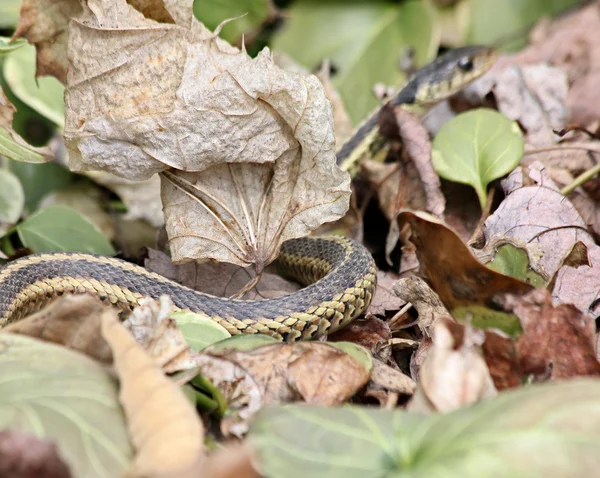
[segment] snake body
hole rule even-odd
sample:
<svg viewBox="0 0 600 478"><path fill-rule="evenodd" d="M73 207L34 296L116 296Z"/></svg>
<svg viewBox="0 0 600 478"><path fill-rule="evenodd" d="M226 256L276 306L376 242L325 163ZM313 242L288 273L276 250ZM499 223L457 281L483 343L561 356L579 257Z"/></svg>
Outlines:
<svg viewBox="0 0 600 478"><path fill-rule="evenodd" d="M318 337L344 326L363 312L370 304L376 285L376 269L372 257L363 246L347 238L331 237L294 239L283 243L278 263L283 273L307 286L298 292L276 299L253 301L214 297L188 288L139 266L118 259L81 253L49 253L27 256L10 263L0 270L0 327L23 318L63 294L91 293L122 309L131 309L145 296L156 298L163 294L169 295L177 308L190 310L216 321L232 334L255 333L267 334L281 340L293 341ZM493 51L482 47L465 47L448 53L416 73L402 90L388 102L392 107L408 104L428 104L447 97L487 70L492 63ZM378 112L376 112L356 132L337 154L338 165L350 164L378 142Z"/></svg>

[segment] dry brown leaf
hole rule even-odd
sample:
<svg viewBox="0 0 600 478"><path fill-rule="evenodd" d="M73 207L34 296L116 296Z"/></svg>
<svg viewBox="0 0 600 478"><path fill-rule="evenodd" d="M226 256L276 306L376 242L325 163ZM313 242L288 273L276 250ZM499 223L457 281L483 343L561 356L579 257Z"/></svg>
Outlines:
<svg viewBox="0 0 600 478"><path fill-rule="evenodd" d="M335 332L328 336L328 341L333 342L341 341L350 342L360 345L368 350L373 354L376 354L382 345L388 342L392 336L388 323L376 317L370 315L365 318L356 320L351 323L342 329Z"/></svg>
<svg viewBox="0 0 600 478"><path fill-rule="evenodd" d="M597 316L600 303L599 299L600 297L600 248L596 246L588 249L588 255L589 265L582 265L575 267L566 265L561 268L556 275L552 292L553 299L555 303L573 304L580 310Z"/></svg>
<svg viewBox="0 0 600 478"><path fill-rule="evenodd" d="M254 271L231 264L225 263L206 262L200 263L194 262L178 265L173 264L169 256L159 251L148 249L148 257L145 261L145 265L148 269L180 283L185 286L212 295L222 297L230 297L236 294L255 277ZM300 286L277 275L266 272L262 274L261 280L256 287L246 293L242 298L246 300L256 300L281 297L300 290Z"/></svg>
<svg viewBox="0 0 600 478"><path fill-rule="evenodd" d="M498 391L519 386L523 383L524 375L520 367L516 347L515 341L500 331L489 329L485 331L485 339L482 345L482 351L491 376L495 386Z"/></svg>
<svg viewBox="0 0 600 478"><path fill-rule="evenodd" d="M387 312L401 310L407 302L398 297L393 291L394 283L398 280L398 276L390 272L386 272L377 270L377 287L370 306L368 310L370 314L385 316Z"/></svg>
<svg viewBox="0 0 600 478"><path fill-rule="evenodd" d="M414 412L428 412L433 411L446 412L475 403L485 398L494 397L497 393L491 378L486 364L481 355L480 348L484 340L484 335L482 331L478 331L469 326L464 327L449 321L439 321L435 326L433 332L433 346L429 350L420 368L420 379L416 394L407 407Z"/></svg>
<svg viewBox="0 0 600 478"><path fill-rule="evenodd" d="M0 333L17 333L64 345L69 348L83 353L103 363L112 363L112 352L100 334L101 324L105 314L111 315L115 312L95 296L84 294L86 295L65 295L38 312L10 325L0 329Z"/></svg>
<svg viewBox="0 0 600 478"><path fill-rule="evenodd" d="M142 180L162 170L162 197L172 257L176 263L205 258L247 266L255 264L259 271L277 257L282 241L308 234L323 223L335 220L346 212L350 195L349 175L336 168L331 108L318 78L286 72L275 66L267 49L253 58L216 37L193 18L190 2L164 4L176 23L158 23L147 19L123 0L91 0L83 18L71 23L68 51L70 66L65 97L67 105L65 135L72 170L102 169L130 179ZM104 44L103 48L81 51L81 46Z"/></svg>
<svg viewBox="0 0 600 478"><path fill-rule="evenodd" d="M67 53L68 23L70 19L80 15L83 10L78 0L23 0L19 23L13 38L26 38L28 42L35 45L37 50L36 61L37 67L35 76L52 75L62 82L66 83L67 71Z"/></svg>
<svg viewBox="0 0 600 478"><path fill-rule="evenodd" d="M103 316L102 334L112 350L115 370L120 380L120 390L119 397L125 413L131 439L137 452L130 469L130 475L138 477L200 477L202 472L204 441L204 432L202 423L193 406L178 387L166 377L159 367L119 322L115 314Z"/></svg>
<svg viewBox="0 0 600 478"><path fill-rule="evenodd" d="M553 307L550 293L543 289L538 289L520 298L507 297L506 304L520 319L524 332L517 342L517 350L521 369L526 373L556 379L561 379L584 375L600 375L600 364L596 356L595 322L591 317L571 305L563 304Z"/></svg>
<svg viewBox="0 0 600 478"><path fill-rule="evenodd" d="M15 430L2 430L0 434L0 476L6 478L68 478L72 476L68 468L59 455L56 445L40 438Z"/></svg>
<svg viewBox="0 0 600 478"><path fill-rule="evenodd" d="M415 392L417 385L412 379L400 371L395 369L376 359L373 359L373 368L371 372L370 380L367 387L367 394L371 394L375 391L383 391L387 393L393 393L407 395L411 395Z"/></svg>
<svg viewBox="0 0 600 478"><path fill-rule="evenodd" d="M161 367L165 373L171 373L192 368L195 366L190 355L190 348L175 320L167 316L176 308L169 296L162 295L158 301L148 298L140 299L139 305L135 307L123 325L143 348L146 353Z"/></svg>
<svg viewBox="0 0 600 478"><path fill-rule="evenodd" d="M255 461L253 451L249 445L236 443L229 443L224 447L219 449L210 455L207 459L204 476L211 478L261 478L261 475L254 469L253 464Z"/></svg>

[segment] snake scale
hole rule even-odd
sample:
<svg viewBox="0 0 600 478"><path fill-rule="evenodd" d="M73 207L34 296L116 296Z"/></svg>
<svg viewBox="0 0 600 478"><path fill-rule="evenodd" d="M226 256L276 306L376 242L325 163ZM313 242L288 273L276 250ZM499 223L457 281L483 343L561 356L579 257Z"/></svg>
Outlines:
<svg viewBox="0 0 600 478"><path fill-rule="evenodd" d="M294 239L284 243L277 263L285 274L307 286L300 291L280 298L256 301L221 298L195 291L138 266L118 259L81 253L46 253L24 257L9 263L0 270L0 327L23 318L63 294L91 293L124 310L132 309L144 295L156 298L163 294L169 295L178 309L187 309L212 319L227 329L231 334L250 333L268 334L278 339L290 341L315 338L344 326L363 312L370 304L376 285L376 269L372 257L363 246L347 238L332 236L328 237ZM432 104L455 93L488 70L494 60L494 51L488 48L471 46L452 50L415 73L404 88L389 100L388 106ZM376 144L381 144L378 125L380 109L369 117L337 154L337 164L346 169L365 155L374 156Z"/></svg>

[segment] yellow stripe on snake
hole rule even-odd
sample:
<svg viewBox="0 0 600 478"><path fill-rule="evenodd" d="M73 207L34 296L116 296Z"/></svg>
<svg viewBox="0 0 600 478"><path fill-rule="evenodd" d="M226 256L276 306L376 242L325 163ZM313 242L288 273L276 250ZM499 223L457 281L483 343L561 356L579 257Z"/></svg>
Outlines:
<svg viewBox="0 0 600 478"><path fill-rule="evenodd" d="M221 298L195 291L136 265L117 259L80 253L51 253L28 256L10 263L0 270L0 327L18 320L40 309L55 298L64 294L91 293L124 310L132 309L143 296L157 298L163 294L169 295L177 307L204 315L226 328L231 334L250 333L268 334L278 339L290 341L316 338L344 326L361 314L370 304L376 285L376 269L372 257L363 246L347 238L331 237L293 239L283 244L278 264L283 273L307 286L300 291L280 298L256 301ZM485 47L467 47L451 51L417 72L403 89L388 102L393 107L409 104L429 104L450 96L489 69L494 59L494 52ZM337 154L338 165L349 165L366 153L378 138L378 112L375 112L356 132Z"/></svg>

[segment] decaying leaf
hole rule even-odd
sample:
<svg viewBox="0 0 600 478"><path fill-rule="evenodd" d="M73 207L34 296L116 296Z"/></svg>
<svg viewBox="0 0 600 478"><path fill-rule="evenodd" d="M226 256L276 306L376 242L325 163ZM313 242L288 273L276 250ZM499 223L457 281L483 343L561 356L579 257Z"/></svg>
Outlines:
<svg viewBox="0 0 600 478"><path fill-rule="evenodd" d="M369 314L365 319L359 319L354 321L342 329L335 332L327 337L330 342L351 342L361 346L375 354L381 345L387 342L392 336L388 323L380 319Z"/></svg>
<svg viewBox="0 0 600 478"><path fill-rule="evenodd" d="M385 316L387 311L400 311L406 302L393 293L393 285L399 279L396 275L390 272L386 272L378 270L377 273L377 287L370 306L369 307L369 313L381 316Z"/></svg>
<svg viewBox="0 0 600 478"><path fill-rule="evenodd" d="M409 405L409 409L413 411L434 411L447 412L496 395L496 391L488 369L479 349L484 341L484 335L482 331L478 331L469 326L463 327L458 326L447 320L437 322L433 331L433 347L429 348L427 355L420 367L419 379L419 386L415 395Z"/></svg>
<svg viewBox="0 0 600 478"><path fill-rule="evenodd" d="M60 457L55 444L26 433L5 430L0 432L0 476L10 478L72 478L69 469Z"/></svg>
<svg viewBox="0 0 600 478"><path fill-rule="evenodd" d="M124 410L131 439L136 449L136 455L130 467L130 473L134 476L174 476L189 477L200 476L203 462L204 434L202 423L195 410L178 387L166 377L159 367L119 322L115 316L104 316L102 324L102 334L112 350L115 370L120 380L119 398Z"/></svg>
<svg viewBox="0 0 600 478"><path fill-rule="evenodd" d="M102 169L126 178L140 180L162 171L162 197L171 254L176 263L207 257L244 266L255 264L259 271L277 256L282 241L309 234L323 222L333 221L346 213L350 192L348 175L335 167L335 145L330 104L318 79L284 71L275 66L267 49L253 59L215 36L194 19L189 1L187 5L165 4L176 24L152 22L122 0L95 0L82 18L70 24L68 55L70 63L66 94L67 110L65 132L70 167L76 170ZM104 43L106 48L81 51L81 45Z"/></svg>
<svg viewBox="0 0 600 478"><path fill-rule="evenodd" d="M100 334L102 318L105 314L113 315L114 311L95 297L87 295L68 295L61 297L40 311L21 320L0 329L0 333L13 333L25 335L63 345L104 363L112 363L112 354L106 343Z"/></svg>

